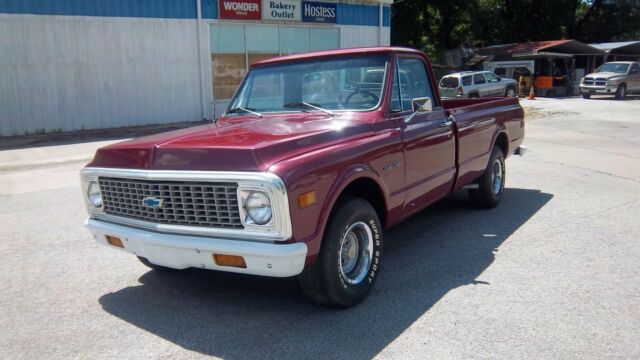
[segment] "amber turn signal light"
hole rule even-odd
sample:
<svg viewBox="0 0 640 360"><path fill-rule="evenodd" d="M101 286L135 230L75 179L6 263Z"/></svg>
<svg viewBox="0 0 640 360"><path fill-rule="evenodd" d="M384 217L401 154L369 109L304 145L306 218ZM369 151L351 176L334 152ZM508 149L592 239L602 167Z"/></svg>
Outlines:
<svg viewBox="0 0 640 360"><path fill-rule="evenodd" d="M302 209L312 205L316 203L316 191L310 191L299 195L298 200L299 207Z"/></svg>
<svg viewBox="0 0 640 360"><path fill-rule="evenodd" d="M224 266L242 268L247 268L244 258L240 256L228 255L217 254L213 254L214 262L219 266Z"/></svg>
<svg viewBox="0 0 640 360"><path fill-rule="evenodd" d="M105 237L108 243L113 246L121 248L124 248L124 246L121 239L117 237L109 235L105 235Z"/></svg>

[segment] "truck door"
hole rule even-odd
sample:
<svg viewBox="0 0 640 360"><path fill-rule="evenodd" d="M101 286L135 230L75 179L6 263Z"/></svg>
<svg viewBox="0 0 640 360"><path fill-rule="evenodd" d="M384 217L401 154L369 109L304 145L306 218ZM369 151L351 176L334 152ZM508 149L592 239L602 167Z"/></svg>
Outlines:
<svg viewBox="0 0 640 360"><path fill-rule="evenodd" d="M402 137L404 154L405 196L404 213L408 214L416 211L441 198L450 192L455 176L455 140L453 132L453 127L443 107L437 104L429 77L423 60L418 57L405 56L397 59L393 85L395 89L392 93L399 93L400 101L392 101L392 106L396 111L394 115L403 117L403 132ZM412 99L430 96L433 108L430 112L413 113ZM406 74L406 86L397 80L400 73Z"/></svg>

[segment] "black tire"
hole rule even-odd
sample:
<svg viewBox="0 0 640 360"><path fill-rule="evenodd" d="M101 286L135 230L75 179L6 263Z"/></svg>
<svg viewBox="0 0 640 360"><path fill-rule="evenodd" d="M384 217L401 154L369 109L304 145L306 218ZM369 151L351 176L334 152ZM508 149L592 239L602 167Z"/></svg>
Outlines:
<svg viewBox="0 0 640 360"><path fill-rule="evenodd" d="M590 99L591 95L590 93L582 93L583 100L584 99Z"/></svg>
<svg viewBox="0 0 640 360"><path fill-rule="evenodd" d="M516 97L517 95L517 91L515 87L511 86L510 86L506 88L505 92L505 96L508 97Z"/></svg>
<svg viewBox="0 0 640 360"><path fill-rule="evenodd" d="M379 274L381 261L383 237L381 224L376 212L369 202L359 198L349 197L333 212L325 231L319 256L315 263L306 269L298 277L303 293L313 301L320 304L341 307L349 307L360 303L367 295L374 285L375 281ZM355 243L360 244L353 248ZM350 260L356 261L351 264ZM347 256L342 258L341 254Z"/></svg>
<svg viewBox="0 0 640 360"><path fill-rule="evenodd" d="M472 98L479 98L479 94L477 93L472 93L467 97Z"/></svg>
<svg viewBox="0 0 640 360"><path fill-rule="evenodd" d="M154 264L150 262L149 261L149 260L143 257L137 256L138 260L143 264L148 267L156 271L163 272L170 272L177 271L177 269L167 267L159 265Z"/></svg>
<svg viewBox="0 0 640 360"><path fill-rule="evenodd" d="M627 84L620 84L617 89L615 94L615 98L618 100L621 100L625 98L627 92L626 85Z"/></svg>
<svg viewBox="0 0 640 360"><path fill-rule="evenodd" d="M477 207L484 208L492 208L498 205L502 197L505 184L506 173L505 160L504 155L501 149L497 147L494 147L488 164L483 175L478 179L477 184L480 186L476 189L469 189L468 194L471 200ZM496 166L499 166L499 183L496 183L498 174L496 174Z"/></svg>

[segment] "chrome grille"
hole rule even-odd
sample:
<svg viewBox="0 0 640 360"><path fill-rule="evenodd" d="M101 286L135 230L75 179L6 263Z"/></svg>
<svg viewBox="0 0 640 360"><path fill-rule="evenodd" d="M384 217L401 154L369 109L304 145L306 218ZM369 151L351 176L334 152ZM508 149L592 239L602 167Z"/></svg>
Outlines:
<svg viewBox="0 0 640 360"><path fill-rule="evenodd" d="M237 183L231 183L168 181L159 181L104 177L99 177L99 183L103 200L103 211L108 214L163 224L197 226L237 229L243 228L240 218L237 196ZM143 204L143 200L150 198L161 203L156 207L151 207Z"/></svg>
<svg viewBox="0 0 640 360"><path fill-rule="evenodd" d="M604 78L596 78L595 80L595 84L598 85L606 85L606 79Z"/></svg>
<svg viewBox="0 0 640 360"><path fill-rule="evenodd" d="M592 85L594 83L594 79L590 77L585 77L584 82L585 85Z"/></svg>

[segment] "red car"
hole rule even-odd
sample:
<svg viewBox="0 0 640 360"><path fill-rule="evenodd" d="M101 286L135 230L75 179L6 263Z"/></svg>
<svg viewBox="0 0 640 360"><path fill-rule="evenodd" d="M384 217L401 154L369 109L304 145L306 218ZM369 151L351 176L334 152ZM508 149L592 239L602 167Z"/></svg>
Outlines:
<svg viewBox="0 0 640 360"><path fill-rule="evenodd" d="M505 158L514 153L523 154L524 114L516 98L493 98L441 100L428 59L422 52L405 48L379 47L316 52L269 59L253 65L228 106L225 114L212 124L144 137L101 148L81 174L83 190L90 216L85 222L97 241L136 255L146 265L157 270L199 268L276 277L298 276L304 293L318 303L347 307L362 301L374 284L383 265L383 231L457 190L467 188L472 202L487 209L499 204L505 184Z"/></svg>

